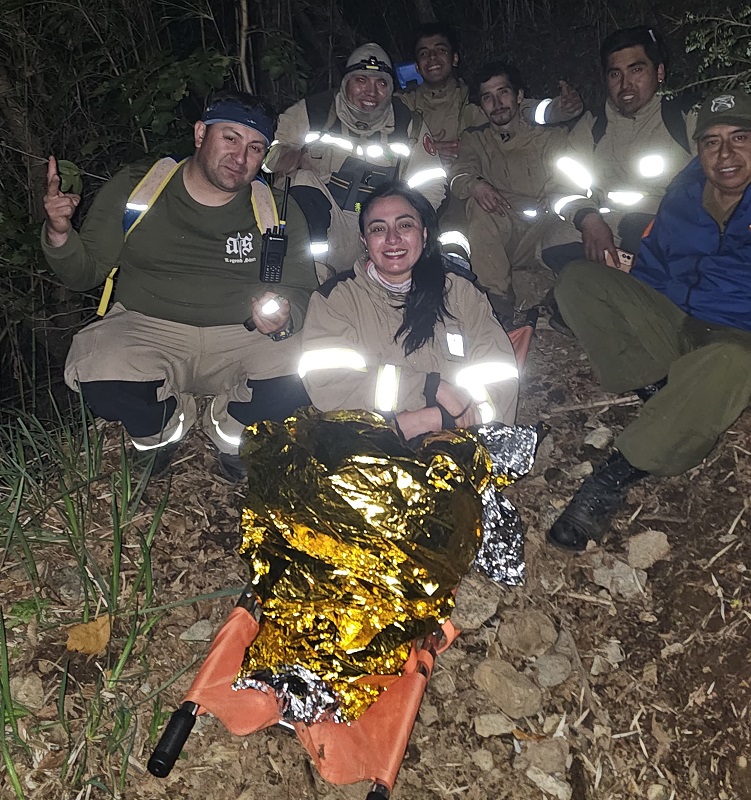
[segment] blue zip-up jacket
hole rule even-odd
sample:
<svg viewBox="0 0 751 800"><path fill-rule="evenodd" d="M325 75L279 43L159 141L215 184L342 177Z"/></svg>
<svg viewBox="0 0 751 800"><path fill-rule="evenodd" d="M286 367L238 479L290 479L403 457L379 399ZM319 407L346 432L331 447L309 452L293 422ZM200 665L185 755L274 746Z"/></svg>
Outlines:
<svg viewBox="0 0 751 800"><path fill-rule="evenodd" d="M666 296L687 314L704 321L751 331L751 187L748 187L722 233L718 224L703 207L702 199L706 178L697 157L676 177L661 204L652 229L642 241L636 263L631 274Z"/></svg>

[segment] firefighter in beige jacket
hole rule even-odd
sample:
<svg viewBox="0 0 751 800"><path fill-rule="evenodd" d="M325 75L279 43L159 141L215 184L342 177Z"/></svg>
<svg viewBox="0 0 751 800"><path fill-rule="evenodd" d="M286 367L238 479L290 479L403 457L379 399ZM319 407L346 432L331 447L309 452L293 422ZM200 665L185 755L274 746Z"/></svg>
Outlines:
<svg viewBox="0 0 751 800"><path fill-rule="evenodd" d="M397 424L407 439L430 430L494 421L514 423L518 389L518 373L512 345L483 294L473 285L470 274L446 273L438 248L435 215L419 193L384 186L363 206L361 225L370 258L325 285L311 299L303 335L300 373L314 405L322 410L365 409L395 415ZM422 325L426 316L431 318L432 325Z"/></svg>
<svg viewBox="0 0 751 800"><path fill-rule="evenodd" d="M339 92L327 92L301 100L280 116L275 139L266 161L267 170L291 177L291 194L301 206L308 220L314 257L337 270L349 269L361 252L357 233L359 210L362 203L379 185L399 179L418 189L436 209L445 197L447 177L427 127L419 114L411 112L393 96L392 62L378 44L370 43L355 50L348 60Z"/></svg>
<svg viewBox="0 0 751 800"><path fill-rule="evenodd" d="M486 65L478 74L478 92L487 120L484 125L470 128L462 135L459 154L452 172L450 187L453 195L466 201L467 233L470 245L472 265L496 312L502 317L512 316L515 300L511 280L512 267L533 261L537 244L548 229L567 226L555 215L547 213L544 197L557 189L555 162L565 151L567 135L565 129L532 126L522 118L520 111L523 95L520 76L513 66L496 62Z"/></svg>

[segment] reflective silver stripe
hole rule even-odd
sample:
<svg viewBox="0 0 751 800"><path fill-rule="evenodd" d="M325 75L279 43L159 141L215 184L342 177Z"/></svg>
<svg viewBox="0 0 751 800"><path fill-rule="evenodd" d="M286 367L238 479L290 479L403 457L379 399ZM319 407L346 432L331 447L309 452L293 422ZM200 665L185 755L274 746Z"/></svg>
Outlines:
<svg viewBox="0 0 751 800"><path fill-rule="evenodd" d="M639 162L638 166L640 174L645 177L656 177L662 174L665 170L665 162L662 156L655 154L642 157Z"/></svg>
<svg viewBox="0 0 751 800"><path fill-rule="evenodd" d="M602 214L606 214L611 212L611 209L607 207L603 207L599 208L599 213Z"/></svg>
<svg viewBox="0 0 751 800"><path fill-rule="evenodd" d="M129 210L141 212L142 211L147 211L149 208L149 203L139 203L127 202L125 207Z"/></svg>
<svg viewBox="0 0 751 800"><path fill-rule="evenodd" d="M134 440L132 442L135 449L139 451L146 451L163 447L180 440L183 435L184 421L185 417L184 413L180 413L178 418L179 422L177 427L174 432L169 438L154 445L143 445Z"/></svg>
<svg viewBox="0 0 751 800"><path fill-rule="evenodd" d="M523 215L529 218L536 218L538 213L536 209L526 209L522 211Z"/></svg>
<svg viewBox="0 0 751 800"><path fill-rule="evenodd" d="M619 205L628 206L634 205L641 201L645 196L641 193L633 191L614 191L607 194L608 199Z"/></svg>
<svg viewBox="0 0 751 800"><path fill-rule="evenodd" d="M216 398L214 398L210 405L210 413L211 421L215 429L217 434L223 441L232 446L239 447L241 440L240 436L233 436L226 433L222 430L220 424L216 419L214 413L214 406Z"/></svg>
<svg viewBox="0 0 751 800"><path fill-rule="evenodd" d="M465 235L459 231L455 230L440 233L439 240L440 245L456 245L462 248L469 259L471 252L469 241Z"/></svg>
<svg viewBox="0 0 751 800"><path fill-rule="evenodd" d="M329 251L329 246L327 242L312 242L310 247L310 251L312 255L320 255L325 254Z"/></svg>
<svg viewBox="0 0 751 800"><path fill-rule="evenodd" d="M419 171L410 178L407 181L409 187L414 188L423 185L428 182L439 179L445 179L447 176L446 171L440 167L436 167Z"/></svg>
<svg viewBox="0 0 751 800"><path fill-rule="evenodd" d="M338 137L335 137L325 132L320 138L320 143L335 145L343 149L350 151L354 149L353 143L349 140Z"/></svg>
<svg viewBox="0 0 751 800"><path fill-rule="evenodd" d="M304 139L305 143L311 143L317 141L320 137L320 133L311 131L306 135Z"/></svg>
<svg viewBox="0 0 751 800"><path fill-rule="evenodd" d="M304 352L299 362L298 373L301 378L313 371L327 369L350 369L358 371L366 371L366 361L361 355L351 348L323 348Z"/></svg>
<svg viewBox="0 0 751 800"><path fill-rule="evenodd" d="M547 98L540 101L535 108L534 113L534 122L539 125L546 125L546 120L545 116L548 106L553 102L552 98Z"/></svg>
<svg viewBox="0 0 751 800"><path fill-rule="evenodd" d="M371 158L378 158L383 157L384 151L382 147L378 145L369 145L366 150L367 156Z"/></svg>
<svg viewBox="0 0 751 800"><path fill-rule="evenodd" d="M587 198L582 195L569 195L561 198L554 204L553 209L556 214L563 219L562 212L565 207L574 201L582 199L586 200Z"/></svg>
<svg viewBox="0 0 751 800"><path fill-rule="evenodd" d="M481 416L481 423L486 424L492 422L495 415L495 410L491 402L488 400L478 404L478 408Z"/></svg>
<svg viewBox="0 0 751 800"><path fill-rule="evenodd" d="M375 406L376 410L384 412L390 412L394 410L397 404L399 383L399 370L395 365L389 364L385 364L379 368L375 392Z"/></svg>
<svg viewBox="0 0 751 800"><path fill-rule="evenodd" d="M561 170L568 179L572 181L574 185L583 190L590 190L593 182L592 176L586 168L582 164L570 157L565 156L558 159L556 163L556 167Z"/></svg>
<svg viewBox="0 0 751 800"><path fill-rule="evenodd" d="M400 143L394 143L389 145L393 153L399 156L408 157L410 154L410 148L406 144Z"/></svg>
<svg viewBox="0 0 751 800"><path fill-rule="evenodd" d="M359 144L356 149L356 154L360 156L364 155L364 151L362 147Z"/></svg>
<svg viewBox="0 0 751 800"><path fill-rule="evenodd" d="M456 375L456 385L468 390L477 403L489 401L485 388L487 385L514 379L518 379L519 374L516 365L506 362L484 362L462 368Z"/></svg>
<svg viewBox="0 0 751 800"><path fill-rule="evenodd" d="M461 177L468 177L470 173L459 173L454 176L451 180L449 184L449 190L452 187L455 180Z"/></svg>

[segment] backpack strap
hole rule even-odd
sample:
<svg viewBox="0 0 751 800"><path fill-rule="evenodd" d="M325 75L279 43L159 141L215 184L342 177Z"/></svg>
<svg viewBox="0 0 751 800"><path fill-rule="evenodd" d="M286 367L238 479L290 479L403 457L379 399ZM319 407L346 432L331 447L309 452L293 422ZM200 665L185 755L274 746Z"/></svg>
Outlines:
<svg viewBox="0 0 751 800"><path fill-rule="evenodd" d="M265 233L266 230L277 228L280 224L278 212L272 191L268 184L262 177L258 176L253 181L251 185L251 202L255 220L261 234Z"/></svg>
<svg viewBox="0 0 751 800"><path fill-rule="evenodd" d="M697 98L690 94L683 94L670 99L663 99L661 105L661 113L663 122L671 136L686 152L692 155L686 127L686 116L695 103Z"/></svg>
<svg viewBox="0 0 751 800"><path fill-rule="evenodd" d="M596 147L605 134L608 122L605 105L603 105L600 109L595 117L595 120L592 129L593 142Z"/></svg>

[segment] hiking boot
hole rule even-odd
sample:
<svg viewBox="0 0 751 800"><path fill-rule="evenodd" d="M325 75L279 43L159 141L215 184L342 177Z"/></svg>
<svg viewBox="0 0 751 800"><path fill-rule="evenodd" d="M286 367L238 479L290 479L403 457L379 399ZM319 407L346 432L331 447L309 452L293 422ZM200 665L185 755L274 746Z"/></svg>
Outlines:
<svg viewBox="0 0 751 800"><path fill-rule="evenodd" d="M561 515L548 532L547 538L550 543L561 549L573 552L583 552L590 540L598 542L610 526L611 521L626 499L629 487L649 474L632 466L619 451L615 452L589 476L585 480Z"/></svg>
<svg viewBox="0 0 751 800"><path fill-rule="evenodd" d="M247 471L242 459L239 455L220 452L218 454L218 462L219 470L222 476L232 483L239 483L244 482L247 478Z"/></svg>
<svg viewBox="0 0 751 800"><path fill-rule="evenodd" d="M645 403L658 393L661 389L665 387L667 383L667 376L655 382L633 390L640 400Z"/></svg>
<svg viewBox="0 0 751 800"><path fill-rule="evenodd" d="M162 476L168 469L179 447L180 442L174 442L159 447L146 450L135 450L131 459L131 465L140 470L145 471L150 468L150 478L156 478Z"/></svg>
<svg viewBox="0 0 751 800"><path fill-rule="evenodd" d="M557 332L570 337L574 335L572 331L568 326L563 318L557 303L554 299L548 305L548 310L549 314L548 323L551 328Z"/></svg>

